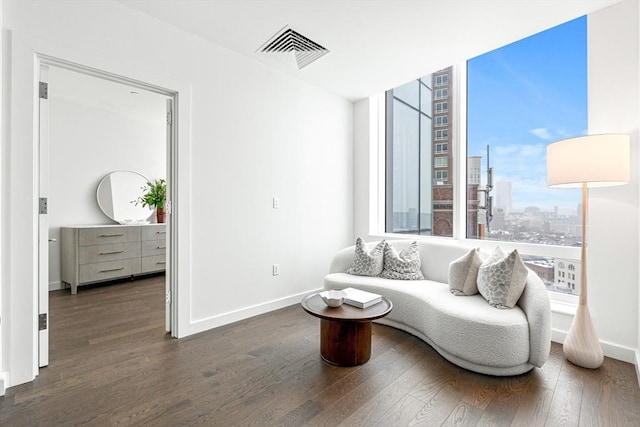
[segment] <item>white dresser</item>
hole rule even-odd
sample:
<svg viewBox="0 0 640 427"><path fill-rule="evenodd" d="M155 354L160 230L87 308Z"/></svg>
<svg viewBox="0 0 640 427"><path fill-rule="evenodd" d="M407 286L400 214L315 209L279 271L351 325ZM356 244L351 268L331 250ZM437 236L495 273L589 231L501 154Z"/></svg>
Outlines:
<svg viewBox="0 0 640 427"><path fill-rule="evenodd" d="M163 271L165 270L166 256L166 224L149 224L147 225L118 225L61 227L61 282L70 284L72 294L76 294L78 286L86 284Z"/></svg>

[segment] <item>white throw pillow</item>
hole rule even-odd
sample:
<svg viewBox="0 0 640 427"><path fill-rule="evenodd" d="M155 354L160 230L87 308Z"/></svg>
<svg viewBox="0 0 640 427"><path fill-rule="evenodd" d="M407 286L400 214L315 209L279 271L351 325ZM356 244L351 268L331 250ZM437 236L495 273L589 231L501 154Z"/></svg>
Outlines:
<svg viewBox="0 0 640 427"><path fill-rule="evenodd" d="M399 253L391 245L387 244L384 251L384 268L379 277L388 279L411 280L422 280L424 277L421 271L421 261L418 246L416 240Z"/></svg>
<svg viewBox="0 0 640 427"><path fill-rule="evenodd" d="M483 262L478 271L477 286L480 293L491 305L497 308L513 308L524 291L528 271L517 250L515 250L507 255L500 247L496 247L492 254Z"/></svg>
<svg viewBox="0 0 640 427"><path fill-rule="evenodd" d="M477 280L479 268L482 263L482 259L479 253L478 249L472 249L466 254L451 262L449 266L449 274L448 280L451 293L458 296L468 296L478 294Z"/></svg>
<svg viewBox="0 0 640 427"><path fill-rule="evenodd" d="M384 251L387 245L384 240L379 243L368 252L366 244L359 236L356 241L355 248L353 266L346 271L348 274L364 276L377 276L383 271Z"/></svg>

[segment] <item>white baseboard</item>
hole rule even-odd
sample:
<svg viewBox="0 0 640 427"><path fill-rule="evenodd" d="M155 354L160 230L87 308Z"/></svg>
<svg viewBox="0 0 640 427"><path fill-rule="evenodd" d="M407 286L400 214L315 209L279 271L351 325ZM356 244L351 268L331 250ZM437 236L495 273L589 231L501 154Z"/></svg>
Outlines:
<svg viewBox="0 0 640 427"><path fill-rule="evenodd" d="M638 350L628 347L606 341L600 340L603 349L604 355L611 358L629 363L635 364L637 371L638 369ZM568 331L560 330L552 327L551 336L551 341L562 344L567 336ZM639 378L640 380L640 373Z"/></svg>
<svg viewBox="0 0 640 427"><path fill-rule="evenodd" d="M313 292L321 291L323 289L315 289L274 300L252 306L247 307L196 321L191 323L190 334L194 334L242 320L292 305L300 303L303 297Z"/></svg>
<svg viewBox="0 0 640 427"><path fill-rule="evenodd" d="M53 291L65 289L65 285L60 281L56 281L58 282L50 282L49 285L49 291Z"/></svg>
<svg viewBox="0 0 640 427"><path fill-rule="evenodd" d="M6 389L10 384L8 380L9 376L8 372L4 372L0 373L0 396L4 396L6 391Z"/></svg>
<svg viewBox="0 0 640 427"><path fill-rule="evenodd" d="M635 363L636 370L638 382L639 386L640 384L640 349L635 351L636 355L635 353L636 358Z"/></svg>

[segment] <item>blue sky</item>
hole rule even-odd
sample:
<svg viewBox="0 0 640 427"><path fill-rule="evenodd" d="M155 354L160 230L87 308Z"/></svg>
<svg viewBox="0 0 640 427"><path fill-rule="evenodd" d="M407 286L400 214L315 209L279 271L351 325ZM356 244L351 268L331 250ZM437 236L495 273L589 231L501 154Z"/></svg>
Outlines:
<svg viewBox="0 0 640 427"><path fill-rule="evenodd" d="M546 146L556 140L587 134L587 62L586 17L582 17L472 59L468 61L468 155L483 156L483 174L486 163L486 146L490 144L490 158L494 171L494 184L501 180L512 181L512 204L514 209L522 209L527 206L538 206L544 209L551 209L555 206L575 211L581 196L578 190L546 188Z"/></svg>

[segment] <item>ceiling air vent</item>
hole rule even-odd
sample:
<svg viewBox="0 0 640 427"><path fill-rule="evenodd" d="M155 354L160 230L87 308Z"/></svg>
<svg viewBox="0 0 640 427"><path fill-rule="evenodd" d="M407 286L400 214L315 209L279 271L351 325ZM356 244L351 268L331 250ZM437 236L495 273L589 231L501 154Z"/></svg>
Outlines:
<svg viewBox="0 0 640 427"><path fill-rule="evenodd" d="M286 26L277 33L262 46L258 51L266 53L294 53L298 69L301 69L327 54L329 50L317 43Z"/></svg>

